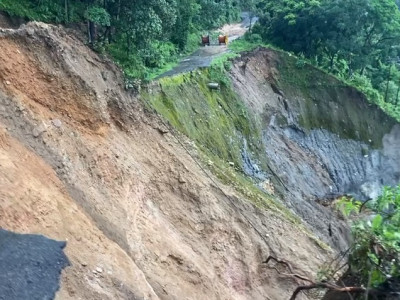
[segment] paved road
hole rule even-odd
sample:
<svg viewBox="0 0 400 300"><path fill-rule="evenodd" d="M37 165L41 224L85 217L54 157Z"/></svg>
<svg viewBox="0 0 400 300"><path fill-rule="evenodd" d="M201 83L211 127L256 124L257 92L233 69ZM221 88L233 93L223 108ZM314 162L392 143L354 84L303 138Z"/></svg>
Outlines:
<svg viewBox="0 0 400 300"><path fill-rule="evenodd" d="M171 70L164 73L156 78L157 79L164 77L173 76L177 74L189 72L194 70L198 68L206 67L210 66L211 63L214 58L222 54L229 52L228 46L224 45L218 45L218 40L214 41L211 41L211 45L203 47L198 50L189 56L183 59L176 67ZM250 24L250 20L249 13L244 12L241 16L242 20L242 23L232 24L226 25L217 31L229 36L229 41L232 41L244 35L249 28ZM252 24L254 24L258 19L257 17L253 17ZM200 42L200 36L199 39Z"/></svg>
<svg viewBox="0 0 400 300"><path fill-rule="evenodd" d="M0 300L47 300L54 299L56 293L59 288L59 279L63 268L70 264L63 251L66 243L52 240L40 235L26 234L18 234L0 229Z"/></svg>

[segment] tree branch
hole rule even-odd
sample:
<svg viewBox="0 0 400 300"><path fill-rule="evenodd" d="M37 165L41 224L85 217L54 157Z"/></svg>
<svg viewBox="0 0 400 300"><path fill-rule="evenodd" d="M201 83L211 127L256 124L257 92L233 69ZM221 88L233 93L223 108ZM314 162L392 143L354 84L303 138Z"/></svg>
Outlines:
<svg viewBox="0 0 400 300"><path fill-rule="evenodd" d="M287 262L283 260L280 260L272 256L269 256L266 261L262 262L266 264L267 264L272 260L276 262L277 263L282 264L287 266L291 273L293 273L293 270L290 264Z"/></svg>
<svg viewBox="0 0 400 300"><path fill-rule="evenodd" d="M290 299L291 300L295 300L297 296L301 291L305 290L309 290L317 288L323 288L339 292L348 293L365 293L366 289L362 287L339 287L335 285L328 283L320 282L316 282L318 283L313 283L309 285L300 286L296 288Z"/></svg>

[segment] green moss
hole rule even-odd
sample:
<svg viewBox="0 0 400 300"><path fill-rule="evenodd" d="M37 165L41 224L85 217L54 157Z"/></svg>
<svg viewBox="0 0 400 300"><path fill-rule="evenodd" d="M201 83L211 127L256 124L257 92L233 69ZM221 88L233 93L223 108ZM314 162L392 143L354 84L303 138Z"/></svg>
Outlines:
<svg viewBox="0 0 400 300"><path fill-rule="evenodd" d="M242 164L241 152L244 147L244 139L246 139L250 152L255 153L255 160L260 161L261 165L266 165L265 158L261 156L261 132L254 119L249 114L247 109L230 87L230 83L222 84L220 90L213 90L208 87L208 83L215 80L214 75L209 69L190 74L183 74L173 77L162 78L159 83L160 89L150 93L142 93L142 97L160 114L174 126L193 140L199 145L203 146L215 155L226 161L231 161L241 168ZM227 81L227 75L220 73L221 79L224 75Z"/></svg>

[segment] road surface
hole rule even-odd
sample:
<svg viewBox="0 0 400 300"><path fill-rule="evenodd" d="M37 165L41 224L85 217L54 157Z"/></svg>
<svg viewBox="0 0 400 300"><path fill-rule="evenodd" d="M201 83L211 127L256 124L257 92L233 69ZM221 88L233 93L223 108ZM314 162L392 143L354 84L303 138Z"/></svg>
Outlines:
<svg viewBox="0 0 400 300"><path fill-rule="evenodd" d="M182 73L186 73L194 70L198 68L206 67L210 66L211 63L214 58L230 51L226 45L218 45L218 40L212 40L210 46L206 46L201 48L189 56L180 61L178 65L172 69L162 74L155 79L159 79L163 77L173 76ZM217 31L223 34L229 36L229 41L232 41L244 35L249 28L250 24L250 18L249 13L245 12L241 14L242 21L241 23L231 24L226 25ZM254 17L251 24L254 24L258 19L257 17ZM199 41L200 43L200 36Z"/></svg>

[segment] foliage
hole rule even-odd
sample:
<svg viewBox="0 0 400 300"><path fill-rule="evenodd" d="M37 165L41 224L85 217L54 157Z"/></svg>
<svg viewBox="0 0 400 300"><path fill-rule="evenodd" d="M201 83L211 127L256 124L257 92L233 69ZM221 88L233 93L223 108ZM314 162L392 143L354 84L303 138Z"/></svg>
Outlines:
<svg viewBox="0 0 400 300"><path fill-rule="evenodd" d="M400 18L399 1L391 0L304 0L300 1L290 0L283 0L273 1L261 0L257 5L259 13L261 14L259 24L254 27L252 32L260 35L264 42L271 43L287 51L293 52L297 55L302 55L305 59L337 76L362 90L372 102L377 103L390 114L400 120L400 115L397 108L400 104L399 92L400 84ZM304 61L303 57L299 61L299 65L303 65Z"/></svg>
<svg viewBox="0 0 400 300"><path fill-rule="evenodd" d="M109 14L104 8L96 6L95 6L88 8L86 12L85 13L85 17L89 20L99 25L106 26L110 26L111 23Z"/></svg>
<svg viewBox="0 0 400 300"><path fill-rule="evenodd" d="M354 241L351 249L349 261L350 267L352 272L359 275L362 283L366 286L377 286L383 283L389 278L400 276L400 234L399 230L400 226L400 185L394 188L386 187L384 188L381 196L376 199L365 204L370 212L370 216L365 219L355 221L352 226L352 230ZM348 215L359 211L360 207L360 202L341 201L343 211Z"/></svg>

